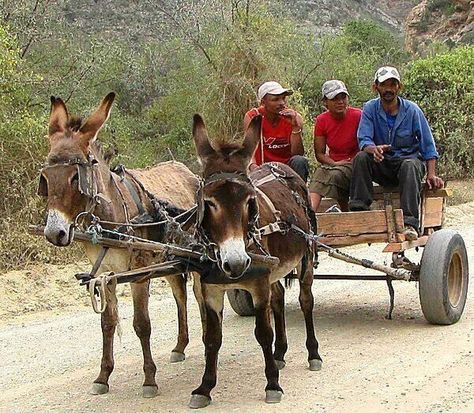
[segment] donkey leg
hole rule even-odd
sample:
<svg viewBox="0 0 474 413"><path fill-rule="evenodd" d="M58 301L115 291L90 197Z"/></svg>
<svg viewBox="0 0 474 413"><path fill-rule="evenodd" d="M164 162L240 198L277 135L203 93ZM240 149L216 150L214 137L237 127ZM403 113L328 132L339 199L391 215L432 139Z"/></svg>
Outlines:
<svg viewBox="0 0 474 413"><path fill-rule="evenodd" d="M265 362L265 373L267 380L267 384L265 389L266 393L266 397L265 401L268 403L280 403L283 391L279 384L279 373L272 351L273 335L273 331L271 326L270 315L271 310L270 305L271 296L270 286L267 280L260 279L258 284L255 284L253 288L249 290L252 294L256 314L255 321L255 336L262 349Z"/></svg>
<svg viewBox="0 0 474 413"><path fill-rule="evenodd" d="M118 321L117 299L115 292L115 285L108 285L108 304L105 311L101 315L101 325L103 341L103 346L100 372L93 384L90 392L95 395L104 394L108 392L109 390L108 380L114 368L113 347L114 335Z"/></svg>
<svg viewBox="0 0 474 413"><path fill-rule="evenodd" d="M193 290L196 300L198 304L201 318L202 332L202 339L204 343L206 328L206 309L203 296L202 290L202 286L200 276L198 273L193 273Z"/></svg>
<svg viewBox="0 0 474 413"><path fill-rule="evenodd" d="M307 256L303 258L302 272L303 273L300 279L300 291L299 298L300 306L304 316L307 336L306 341L306 345L308 352L309 369L312 371L319 371L322 366L322 360L319 354L318 349L319 345L315 335L314 320L313 321L314 298L312 291L313 275L313 268L311 260Z"/></svg>
<svg viewBox="0 0 474 413"><path fill-rule="evenodd" d="M143 387L143 397L148 398L156 396L159 393L155 379L156 367L152 357L150 344L151 326L148 308L149 296L149 281L142 283L131 283L131 290L133 299L134 313L133 326L136 333L139 338L141 343L144 361L143 368L145 376Z"/></svg>
<svg viewBox="0 0 474 413"><path fill-rule="evenodd" d="M205 355L206 362L205 371L202 378L201 385L196 389L192 391L192 395L190 400L189 407L194 409L206 407L210 404L211 400L210 392L215 386L217 382L217 367L218 353L222 343L222 315L224 296L224 291L222 288L210 285L203 285L202 291L205 304L206 316L206 327L204 335Z"/></svg>
<svg viewBox="0 0 474 413"><path fill-rule="evenodd" d="M189 342L188 324L187 317L187 300L186 279L184 274L180 276L170 276L166 278L171 287L174 298L177 306L178 316L178 341L170 356L170 363L185 361L185 355L184 351Z"/></svg>
<svg viewBox="0 0 474 413"><path fill-rule="evenodd" d="M285 303L284 298L285 294L285 290L280 281L278 281L272 284L271 293L271 307L273 312L275 328L275 343L274 356L277 367L281 370L285 367L284 357L287 351L288 345L287 341L285 317Z"/></svg>

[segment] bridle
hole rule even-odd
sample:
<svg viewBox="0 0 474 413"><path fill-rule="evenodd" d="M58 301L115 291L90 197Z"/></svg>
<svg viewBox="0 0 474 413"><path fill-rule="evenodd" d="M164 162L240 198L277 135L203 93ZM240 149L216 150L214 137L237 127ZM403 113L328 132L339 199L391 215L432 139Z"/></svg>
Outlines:
<svg viewBox="0 0 474 413"><path fill-rule="evenodd" d="M97 180L94 176L94 172L99 162L89 153L87 160L77 157L62 162L51 164L46 164L40 171L40 178L37 193L39 196L48 197L48 188L46 179L44 175L48 170L63 166L75 166L77 171L78 179L78 189L81 194L88 198L88 201L85 212L92 213L95 208L100 202L100 198L97 187ZM74 221L78 221L76 216Z"/></svg>
<svg viewBox="0 0 474 413"><path fill-rule="evenodd" d="M234 183L250 189L255 193L255 188L248 176L241 172L218 172L213 174L202 180L199 188L197 192L196 222L195 231L196 236L200 244L204 246L207 251L208 258L216 262L220 268L221 263L218 245L211 240L208 232L202 225L204 219L205 211L204 189L210 185L217 182ZM246 238L246 242L254 238L258 223L259 215L259 210L256 195L251 200Z"/></svg>

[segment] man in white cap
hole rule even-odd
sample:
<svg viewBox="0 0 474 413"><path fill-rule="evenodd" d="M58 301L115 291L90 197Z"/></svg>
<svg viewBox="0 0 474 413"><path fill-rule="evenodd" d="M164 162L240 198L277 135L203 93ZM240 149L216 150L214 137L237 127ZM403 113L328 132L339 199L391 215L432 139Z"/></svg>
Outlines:
<svg viewBox="0 0 474 413"><path fill-rule="evenodd" d="M418 236L420 195L422 187L422 180L426 172L426 182L429 188L441 188L444 184L443 180L436 175L436 162L439 157L429 125L421 109L415 103L397 96L401 89L401 82L398 70L393 67L385 66L378 69L375 75L373 87L380 97L370 100L364 105L363 112L357 135L361 151L353 161L353 174L350 193L349 210L368 210L372 201L373 191L372 180L383 186L399 186L401 208L404 214L405 227L403 232L407 240L415 240Z"/></svg>
<svg viewBox="0 0 474 413"><path fill-rule="evenodd" d="M344 83L339 80L327 80L322 87L323 102L327 110L316 117L314 129L314 148L316 158L321 165L316 171L311 180L309 189L313 211L318 210L322 197L336 198L342 211L347 211L352 170L352 160L358 152L357 132L362 110L348 106L349 94Z"/></svg>
<svg viewBox="0 0 474 413"><path fill-rule="evenodd" d="M294 91L284 88L278 83L274 81L270 81L262 84L259 88L257 94L260 106L252 109L245 114L244 121L244 130L246 130L251 120L258 115L263 115L262 123L261 140L255 152L254 157L250 166L251 170L266 162L281 162L287 164L300 175L306 183L309 173L309 166L308 161L304 156L304 149L302 140L303 120L300 114L287 106L287 96L291 95Z"/></svg>

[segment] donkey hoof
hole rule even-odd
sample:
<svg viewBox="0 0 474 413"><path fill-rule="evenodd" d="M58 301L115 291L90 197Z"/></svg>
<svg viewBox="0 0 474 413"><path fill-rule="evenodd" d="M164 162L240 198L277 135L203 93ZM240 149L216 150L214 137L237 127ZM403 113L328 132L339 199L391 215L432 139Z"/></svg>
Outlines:
<svg viewBox="0 0 474 413"><path fill-rule="evenodd" d="M99 395L108 393L109 391L109 386L108 384L98 383L93 383L92 387L91 388L91 394L95 395Z"/></svg>
<svg viewBox="0 0 474 413"><path fill-rule="evenodd" d="M207 396L198 394L193 394L191 397L189 404L189 408L193 409L197 409L206 407L210 404L211 400L211 398Z"/></svg>
<svg viewBox="0 0 474 413"><path fill-rule="evenodd" d="M282 360L275 360L276 365L278 369L278 370L282 370L286 365L286 362Z"/></svg>
<svg viewBox="0 0 474 413"><path fill-rule="evenodd" d="M309 370L312 371L317 371L321 370L322 366L322 361L318 359L312 359L314 360L309 360Z"/></svg>
<svg viewBox="0 0 474 413"><path fill-rule="evenodd" d="M185 354L183 353L172 351L170 357L170 362L172 363L181 362L185 360Z"/></svg>
<svg viewBox="0 0 474 413"><path fill-rule="evenodd" d="M271 404L276 403L280 403L281 401L283 392L278 390L266 390L266 395L265 402Z"/></svg>
<svg viewBox="0 0 474 413"><path fill-rule="evenodd" d="M149 385L144 385L142 389L142 396L145 398L152 398L157 396L158 394L158 388L157 386Z"/></svg>

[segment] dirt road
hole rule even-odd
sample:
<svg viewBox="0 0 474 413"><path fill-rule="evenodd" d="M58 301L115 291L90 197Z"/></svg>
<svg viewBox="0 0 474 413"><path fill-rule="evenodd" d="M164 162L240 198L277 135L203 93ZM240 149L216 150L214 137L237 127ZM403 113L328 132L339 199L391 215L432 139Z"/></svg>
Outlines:
<svg viewBox="0 0 474 413"><path fill-rule="evenodd" d="M453 326L433 326L426 323L421 312L416 283L395 282L396 297L394 320L385 320L388 299L385 282L317 281L313 288L316 298L315 318L324 364L320 373L307 370L303 319L297 301L297 287L287 292L287 317L289 344L286 367L281 373L281 385L286 392L280 405L265 405L264 400L264 377L261 351L253 336L253 319L237 317L227 305L224 323L224 343L220 353L218 385L213 393L213 401L207 412L461 412L474 411L474 293L472 284L463 318ZM142 361L139 343L133 331L131 302L126 293L119 299L123 335L121 341L116 339L116 368L110 380L110 394L94 397L87 392L99 369L101 345L100 318L84 305L87 296L72 280L73 268L62 269L65 295L48 292L35 301L24 300L22 307L15 312L13 292L4 290L8 305L0 313L0 412L186 412L190 393L199 384L204 365L197 305L191 299L190 320L191 339L185 363L172 364L167 361L174 344L176 329L175 305L170 292L157 281L151 303L153 354L158 367L159 396L153 399L141 399ZM449 209L449 225L461 232L467 244L471 266L474 266L474 203ZM323 258L319 270L330 273L362 273L359 268ZM363 257L375 257L382 262L389 257L379 253L381 245L352 249L353 253ZM12 274L0 275L21 294L21 287L12 281ZM55 303L82 303L59 309ZM11 316L26 309L31 311L21 316ZM33 270L28 276L40 283ZM51 284L41 281L46 292ZM73 302L67 294L74 290ZM47 311L37 311L48 306L53 308Z"/></svg>

